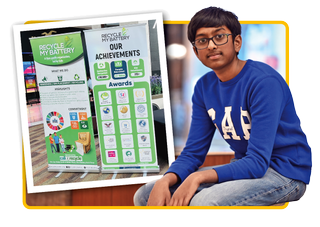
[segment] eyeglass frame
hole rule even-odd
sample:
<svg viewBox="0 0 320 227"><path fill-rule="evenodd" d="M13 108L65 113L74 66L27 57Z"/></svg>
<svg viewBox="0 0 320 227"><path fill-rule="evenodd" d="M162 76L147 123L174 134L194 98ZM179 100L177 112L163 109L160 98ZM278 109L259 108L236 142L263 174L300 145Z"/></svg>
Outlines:
<svg viewBox="0 0 320 227"><path fill-rule="evenodd" d="M202 50L208 48L210 40L217 46L221 46L226 44L227 42L228 44L228 38L230 35L234 35L232 34L219 34L217 35L216 35L210 38L202 38L196 39L196 40L192 42L192 45L196 48L197 48L197 50ZM219 35L226 35L227 37L227 41L225 43L221 44L216 44L214 40L212 39L217 36ZM208 45L204 48L199 49L198 47L196 47L195 43L197 40L201 40L199 39L204 39L208 40Z"/></svg>

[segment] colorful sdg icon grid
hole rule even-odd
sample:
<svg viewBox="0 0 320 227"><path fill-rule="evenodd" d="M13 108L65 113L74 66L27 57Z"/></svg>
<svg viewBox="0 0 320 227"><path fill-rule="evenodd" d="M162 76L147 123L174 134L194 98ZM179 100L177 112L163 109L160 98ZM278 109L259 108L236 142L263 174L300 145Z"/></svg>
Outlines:
<svg viewBox="0 0 320 227"><path fill-rule="evenodd" d="M71 112L69 113L70 119L71 129L88 129L88 122L87 113L85 112Z"/></svg>

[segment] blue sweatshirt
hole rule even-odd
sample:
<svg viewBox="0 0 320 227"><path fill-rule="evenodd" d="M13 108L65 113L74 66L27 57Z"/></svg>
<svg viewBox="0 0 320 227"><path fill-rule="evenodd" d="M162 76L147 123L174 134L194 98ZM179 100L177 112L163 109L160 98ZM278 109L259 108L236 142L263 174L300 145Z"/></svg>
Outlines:
<svg viewBox="0 0 320 227"><path fill-rule="evenodd" d="M167 171L177 174L181 182L202 165L210 146L213 135L217 128L234 153L238 161L218 167L214 167L218 175L218 182L242 179L251 179L263 177L269 167L289 178L309 183L311 171L311 150L307 142L306 137L300 126L300 121L296 113L291 93L288 86L280 74L264 63L248 60L240 73L232 79L226 82L221 82L213 71L209 72L199 79L195 87L192 99L193 108L191 125L186 145L181 154Z"/></svg>

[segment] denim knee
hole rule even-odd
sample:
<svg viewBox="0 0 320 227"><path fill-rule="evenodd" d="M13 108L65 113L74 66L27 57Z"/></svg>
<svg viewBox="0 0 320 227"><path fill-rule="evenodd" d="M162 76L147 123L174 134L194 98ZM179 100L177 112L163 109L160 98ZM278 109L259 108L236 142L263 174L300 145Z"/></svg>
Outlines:
<svg viewBox="0 0 320 227"><path fill-rule="evenodd" d="M190 202L190 206L265 206L277 203L287 202L299 200L303 195L306 189L305 183L291 179L285 177L270 168L269 169L263 178L232 181L217 184L202 190L195 195Z"/></svg>
<svg viewBox="0 0 320 227"><path fill-rule="evenodd" d="M210 189L202 189L201 191L194 195L189 204L189 206L224 206L225 204L224 198L220 196L216 195L215 195L212 193L211 193Z"/></svg>
<svg viewBox="0 0 320 227"><path fill-rule="evenodd" d="M149 198L149 196L153 188L156 181L152 181L140 187L136 192L133 199L135 207L136 206L146 206Z"/></svg>
<svg viewBox="0 0 320 227"><path fill-rule="evenodd" d="M144 193L146 185L141 186L137 191L136 191L134 195L133 200L135 206L146 206L146 202L144 198Z"/></svg>
<svg viewBox="0 0 320 227"><path fill-rule="evenodd" d="M290 191L275 203L289 202L294 201L298 201L304 194L306 190L306 184L304 182L298 181L292 181L291 191Z"/></svg>

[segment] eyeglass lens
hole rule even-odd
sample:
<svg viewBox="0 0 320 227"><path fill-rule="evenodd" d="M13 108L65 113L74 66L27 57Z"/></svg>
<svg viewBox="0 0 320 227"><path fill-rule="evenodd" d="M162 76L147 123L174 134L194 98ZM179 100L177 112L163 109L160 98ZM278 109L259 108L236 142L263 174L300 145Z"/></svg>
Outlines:
<svg viewBox="0 0 320 227"><path fill-rule="evenodd" d="M194 42L195 46L199 49L204 49L208 47L210 39L211 40L216 44L214 45L223 45L227 43L228 41L228 34L222 34L224 35L219 35L209 38L203 38L199 39Z"/></svg>

